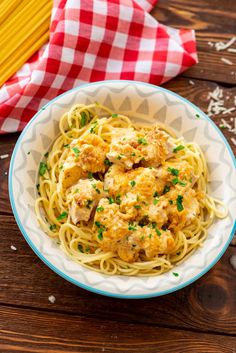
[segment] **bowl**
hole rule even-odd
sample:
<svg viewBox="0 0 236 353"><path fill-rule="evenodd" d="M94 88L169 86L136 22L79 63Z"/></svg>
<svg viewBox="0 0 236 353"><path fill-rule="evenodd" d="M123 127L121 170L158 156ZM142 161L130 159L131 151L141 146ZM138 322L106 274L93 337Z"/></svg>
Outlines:
<svg viewBox="0 0 236 353"><path fill-rule="evenodd" d="M236 226L235 215L236 205L235 188L236 172L234 155L227 141L221 132L212 121L201 110L184 98L168 90L148 84L132 81L105 81L82 85L62 94L51 101L40 110L27 125L17 142L11 158L9 177L9 187L10 199L14 215L21 232L30 246L43 262L54 271L67 280L87 290L108 296L124 298L144 298L158 296L173 292L190 284L206 273L220 258L227 248L233 236ZM208 235L202 247L198 249L180 265L174 267L173 271L178 272L179 276L175 277L171 271L155 277L143 277L109 276L90 270L72 261L59 247L56 243L43 232L38 223L34 210L34 204L37 196L36 187L38 175L38 167L41 159L59 133L58 122L62 114L78 102L88 104L97 101L107 106L113 111L127 115L135 122L149 124L153 124L157 121L168 125L176 132L177 136L182 135L186 141L196 141L204 151L208 164L210 175L209 194L223 201L229 209L229 216L222 220L216 220L208 230Z"/></svg>

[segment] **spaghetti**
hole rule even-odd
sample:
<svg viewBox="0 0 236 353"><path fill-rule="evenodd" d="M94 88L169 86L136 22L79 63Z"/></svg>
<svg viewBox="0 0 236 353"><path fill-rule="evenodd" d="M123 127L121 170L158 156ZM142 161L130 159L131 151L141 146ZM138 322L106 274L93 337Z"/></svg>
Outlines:
<svg viewBox="0 0 236 353"><path fill-rule="evenodd" d="M115 114L106 107L96 103L91 105L77 104L61 117L59 124L60 132L49 153L45 153L45 159L40 163L38 191L39 195L35 205L36 215L43 230L51 237L59 241L61 249L75 261L93 270L110 275L122 275L151 276L160 274L169 270L190 256L203 242L207 235L207 230L216 217L223 218L228 214L223 204L210 196L207 192L208 172L205 158L200 148L195 142L187 143L181 138L177 138L167 126L159 125L152 127L133 124L127 116Z"/></svg>

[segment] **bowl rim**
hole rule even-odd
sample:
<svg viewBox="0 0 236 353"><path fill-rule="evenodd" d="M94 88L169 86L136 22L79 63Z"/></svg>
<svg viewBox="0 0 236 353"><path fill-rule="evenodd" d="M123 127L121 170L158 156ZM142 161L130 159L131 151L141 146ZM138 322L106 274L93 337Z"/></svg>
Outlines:
<svg viewBox="0 0 236 353"><path fill-rule="evenodd" d="M74 279L64 272L60 270L47 259L43 255L32 242L23 225L18 214L14 198L12 182L13 182L13 174L15 157L26 132L45 108L53 104L63 96L87 87L92 86L101 85L105 83L109 83L113 84L120 83L135 85L135 84L148 86L155 89L165 92L173 96L191 106L207 120L214 128L218 132L232 159L232 164L236 171L236 160L233 152L228 142L220 129L216 125L203 111L190 101L174 92L162 87L152 84L139 81L125 80L106 80L89 83L85 83L75 87L65 92L51 100L38 111L27 124L20 135L16 143L11 157L8 177L9 193L11 207L17 224L22 234L29 245L36 255L53 271L63 278L79 287L94 293L110 297L125 299L142 299L156 297L172 293L185 287L196 281L205 274L218 262L225 252L229 245L233 237L236 230L236 218L235 220L228 239L220 253L212 260L210 264L194 277L169 289L162 291L154 292L146 294L130 295L118 293L113 293L95 288Z"/></svg>

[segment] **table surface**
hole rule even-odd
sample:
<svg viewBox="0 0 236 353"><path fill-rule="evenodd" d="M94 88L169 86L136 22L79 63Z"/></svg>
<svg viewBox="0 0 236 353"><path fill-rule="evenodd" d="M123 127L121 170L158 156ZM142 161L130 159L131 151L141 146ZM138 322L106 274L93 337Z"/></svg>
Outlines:
<svg viewBox="0 0 236 353"><path fill-rule="evenodd" d="M233 241L219 262L203 277L191 285L177 292L162 297L143 300L122 300L99 296L79 288L61 278L42 263L29 247L18 229L11 211L8 195L7 175L11 153L19 134L13 134L0 137L0 154L9 154L9 158L0 160L0 269L0 352L32 352L49 353L66 352L125 352L132 353L149 352L175 353L190 352L236 352L236 240ZM236 0L159 0L158 4L151 14L161 22L176 27L194 28L196 32L199 58L200 63L163 86L182 95L205 111L209 103L208 94L218 86L222 88L227 107L233 107L236 94L236 54L228 51L217 51L208 42L229 41L236 33ZM218 126L223 118L229 123L236 115L236 113L215 116L212 118ZM225 128L223 132L236 154L236 148L231 139L236 136ZM221 61L222 57L232 61L232 66ZM56 299L54 304L47 299L52 294ZM12 250L11 245L15 246L17 250Z"/></svg>

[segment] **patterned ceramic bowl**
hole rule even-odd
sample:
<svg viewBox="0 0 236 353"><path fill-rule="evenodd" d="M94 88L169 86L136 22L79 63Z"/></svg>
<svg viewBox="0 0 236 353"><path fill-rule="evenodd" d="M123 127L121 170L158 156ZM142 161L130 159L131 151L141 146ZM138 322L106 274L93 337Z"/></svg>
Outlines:
<svg viewBox="0 0 236 353"><path fill-rule="evenodd" d="M232 239L236 224L234 219L236 208L235 182L236 178L235 160L232 151L223 135L209 118L200 110L190 102L174 93L162 88L140 82L128 81L104 81L81 86L73 89L54 99L38 112L23 131L15 147L11 161L9 177L10 200L15 217L19 227L26 240L38 256L53 270L67 280L85 289L101 294L115 297L128 298L145 298L163 295L180 289L195 281L209 270L221 257ZM109 107L114 111L125 114L138 122L153 124L157 121L169 125L179 136L183 135L186 141L196 141L202 148L207 159L210 172L210 194L222 200L229 207L229 216L223 220L217 221L211 226L203 246L181 264L175 267L175 271L179 273L179 277L174 277L171 271L156 277L139 277L109 276L89 270L72 261L60 250L59 246L44 233L39 226L34 210L34 205L36 197L36 187L39 162L59 132L58 125L59 117L77 102L88 104L97 101Z"/></svg>

